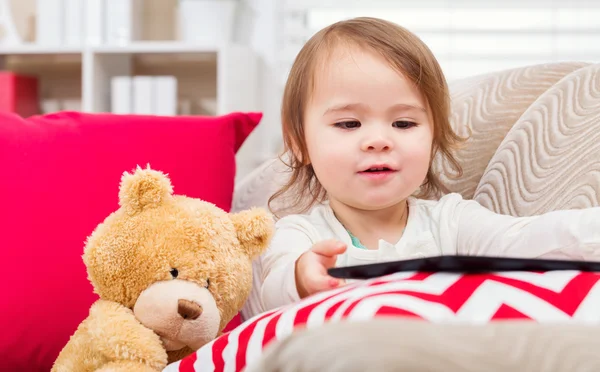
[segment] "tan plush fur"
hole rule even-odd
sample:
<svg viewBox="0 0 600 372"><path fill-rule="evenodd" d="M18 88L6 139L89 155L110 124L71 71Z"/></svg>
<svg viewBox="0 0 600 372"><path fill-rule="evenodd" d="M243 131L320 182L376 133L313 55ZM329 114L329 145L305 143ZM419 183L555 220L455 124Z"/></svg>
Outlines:
<svg viewBox="0 0 600 372"><path fill-rule="evenodd" d="M119 195L120 207L95 229L86 242L83 258L88 271L88 276L100 298L91 308L89 315L80 325L55 362L52 372L79 371L161 371L168 363L181 359L218 335L231 319L239 312L251 291L252 275L251 261L265 250L273 233L272 217L263 209L253 209L232 215L204 201L173 194L173 188L167 176L155 170L138 168L133 174L125 173L122 179Z"/></svg>

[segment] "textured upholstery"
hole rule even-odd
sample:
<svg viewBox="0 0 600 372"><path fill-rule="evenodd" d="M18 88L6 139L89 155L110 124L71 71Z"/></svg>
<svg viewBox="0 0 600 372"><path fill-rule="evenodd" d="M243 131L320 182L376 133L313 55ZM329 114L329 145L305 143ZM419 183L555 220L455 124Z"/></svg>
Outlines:
<svg viewBox="0 0 600 372"><path fill-rule="evenodd" d="M443 182L451 191L461 193L464 198L471 199L485 170L500 144L514 125L528 108L551 87L564 77L586 65L582 63L563 63L557 64L529 66L460 80L450 83L451 100L451 123L455 132L462 136L467 136L471 130L470 138L465 147L456 154L464 170L463 177L457 180L447 176L452 172L437 158L435 164Z"/></svg>
<svg viewBox="0 0 600 372"><path fill-rule="evenodd" d="M531 104L506 135L490 160L475 192L474 199L486 207L499 213L523 216L539 214L553 210L582 208L598 205L600 186L600 65L592 65L570 73L546 91Z"/></svg>
<svg viewBox="0 0 600 372"><path fill-rule="evenodd" d="M456 132L464 136L470 133L470 137L465 147L456 154L465 172L461 178L455 180L444 162L436 158L433 165L450 191L461 193L465 199L474 199L494 212L519 216L531 215L559 209L579 208L599 205L600 183L600 65L577 62L562 62L522 67L454 81L450 85L452 104L451 122ZM268 198L287 177L286 167L277 159L271 159L236 185L233 207L234 212L254 206L266 207ZM253 315L261 309L245 309L244 316ZM260 275L260 267L255 264L256 276Z"/></svg>

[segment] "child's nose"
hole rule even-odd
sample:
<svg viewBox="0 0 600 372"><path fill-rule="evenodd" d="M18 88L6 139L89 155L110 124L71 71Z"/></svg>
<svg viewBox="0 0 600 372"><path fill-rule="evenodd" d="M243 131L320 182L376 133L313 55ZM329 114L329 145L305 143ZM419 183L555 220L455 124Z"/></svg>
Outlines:
<svg viewBox="0 0 600 372"><path fill-rule="evenodd" d="M388 151L392 148L392 144L389 139L382 135L378 135L365 140L362 147L363 151Z"/></svg>

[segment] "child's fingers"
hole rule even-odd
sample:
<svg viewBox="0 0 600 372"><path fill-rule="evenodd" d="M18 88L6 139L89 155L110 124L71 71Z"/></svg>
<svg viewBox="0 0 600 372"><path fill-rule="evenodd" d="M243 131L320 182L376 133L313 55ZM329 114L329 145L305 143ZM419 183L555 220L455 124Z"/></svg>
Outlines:
<svg viewBox="0 0 600 372"><path fill-rule="evenodd" d="M335 262L330 265L323 265L320 267L318 276L320 279L320 288L323 290L334 288L344 284L344 279L335 278L331 276L327 273L327 269L334 266Z"/></svg>
<svg viewBox="0 0 600 372"><path fill-rule="evenodd" d="M315 278L314 282L313 293L314 293L335 288L343 284L342 280L332 277L328 275L322 275Z"/></svg>
<svg viewBox="0 0 600 372"><path fill-rule="evenodd" d="M327 272L327 269L335 266L336 259L337 255L343 253L347 247L342 242L331 240L320 242L314 245L311 250L302 255L298 262L297 270L297 285L302 297L308 295L327 290L332 289L344 284L344 281L330 276Z"/></svg>
<svg viewBox="0 0 600 372"><path fill-rule="evenodd" d="M335 266L337 260L337 256L345 251L346 247L343 243L337 242L328 242L329 246L327 248L323 248L323 254L317 252L313 252L315 258L324 269L324 273L326 273L326 269L331 268ZM318 247L319 250L322 247Z"/></svg>
<svg viewBox="0 0 600 372"><path fill-rule="evenodd" d="M327 268L322 265L321 263L315 262L306 273L306 286L309 293L316 293L322 291L331 289L336 287L343 283L339 279L331 277L327 273Z"/></svg>
<svg viewBox="0 0 600 372"><path fill-rule="evenodd" d="M345 280L344 279L340 279L328 276L328 283L329 288L335 288L341 286L345 284Z"/></svg>
<svg viewBox="0 0 600 372"><path fill-rule="evenodd" d="M346 249L346 245L342 242L335 240L326 240L318 243L314 245L311 249L316 254L327 257L334 257L338 255L343 253Z"/></svg>

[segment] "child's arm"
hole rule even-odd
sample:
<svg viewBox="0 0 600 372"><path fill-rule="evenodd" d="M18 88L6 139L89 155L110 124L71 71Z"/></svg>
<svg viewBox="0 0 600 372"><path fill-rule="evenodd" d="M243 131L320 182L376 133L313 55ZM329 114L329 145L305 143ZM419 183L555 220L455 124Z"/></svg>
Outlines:
<svg viewBox="0 0 600 372"><path fill-rule="evenodd" d="M593 208L555 211L531 217L514 217L495 213L472 201L466 201L459 207L457 223L458 223L457 248L459 254L522 257L538 257L564 259L591 260L600 260L600 208Z"/></svg>
<svg viewBox="0 0 600 372"><path fill-rule="evenodd" d="M268 249L261 257L262 272L260 294L265 311L300 300L295 279L295 262L302 254L310 249L314 243L315 233L314 228L304 220L298 220L294 218L285 218L277 222L275 233Z"/></svg>

